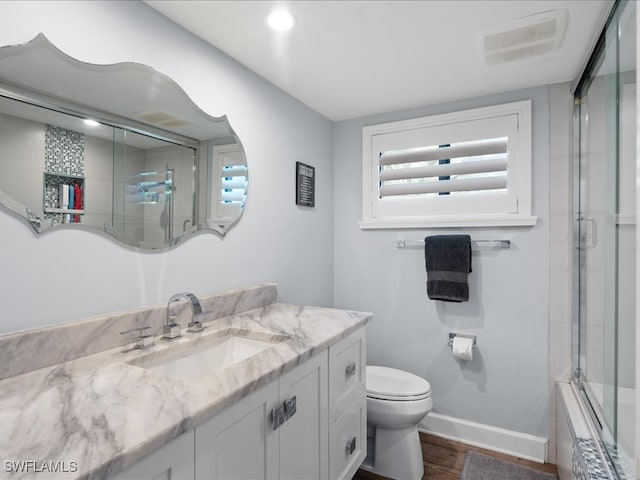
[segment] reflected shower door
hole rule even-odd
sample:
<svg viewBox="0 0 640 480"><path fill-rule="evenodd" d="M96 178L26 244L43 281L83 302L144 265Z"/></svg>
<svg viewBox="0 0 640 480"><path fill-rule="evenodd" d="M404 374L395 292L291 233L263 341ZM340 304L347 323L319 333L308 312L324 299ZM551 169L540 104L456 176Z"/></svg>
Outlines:
<svg viewBox="0 0 640 480"><path fill-rule="evenodd" d="M105 230L131 245L149 248L162 248L171 244L184 233L196 225L196 150L192 147L175 144L165 140L146 136L114 127L113 140L113 205L112 225L105 226Z"/></svg>

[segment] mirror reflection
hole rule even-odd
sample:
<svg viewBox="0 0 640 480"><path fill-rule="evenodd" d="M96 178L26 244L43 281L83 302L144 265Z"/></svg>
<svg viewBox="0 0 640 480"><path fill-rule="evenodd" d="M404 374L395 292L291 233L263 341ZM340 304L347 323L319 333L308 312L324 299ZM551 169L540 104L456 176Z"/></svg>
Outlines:
<svg viewBox="0 0 640 480"><path fill-rule="evenodd" d="M0 48L0 203L20 215L38 232L58 228L90 227L106 233L127 244L143 248L160 248L175 244L197 231L213 230L223 235L238 221L244 209L248 184L248 169L243 147L225 117L211 117L201 111L171 79L148 67L136 64L97 65L85 64L63 54L40 35L26 45Z"/></svg>

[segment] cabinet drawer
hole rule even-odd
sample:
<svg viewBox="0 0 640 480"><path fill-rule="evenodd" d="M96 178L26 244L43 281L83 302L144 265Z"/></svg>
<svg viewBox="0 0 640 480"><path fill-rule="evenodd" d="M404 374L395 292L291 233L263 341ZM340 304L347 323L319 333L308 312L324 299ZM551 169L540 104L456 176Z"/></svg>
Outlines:
<svg viewBox="0 0 640 480"><path fill-rule="evenodd" d="M110 479L111 480L190 480L194 480L194 445L195 441L194 430L191 429L172 441L151 453L139 461Z"/></svg>
<svg viewBox="0 0 640 480"><path fill-rule="evenodd" d="M364 460L366 455L366 400L362 399L353 403L339 419L330 430L329 473L330 471L330 479L338 480L343 479L351 479Z"/></svg>
<svg viewBox="0 0 640 480"><path fill-rule="evenodd" d="M346 410L352 403L365 397L365 366L366 362L365 329L361 328L339 342L331 346L329 350L329 425L333 424Z"/></svg>

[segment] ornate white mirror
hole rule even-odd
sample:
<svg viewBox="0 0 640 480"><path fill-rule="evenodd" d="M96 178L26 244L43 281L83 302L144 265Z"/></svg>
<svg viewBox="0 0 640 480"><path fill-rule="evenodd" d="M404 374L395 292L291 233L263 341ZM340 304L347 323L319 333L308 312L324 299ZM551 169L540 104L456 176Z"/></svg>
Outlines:
<svg viewBox="0 0 640 480"><path fill-rule="evenodd" d="M142 248L162 248L176 244L195 232L210 230L223 235L240 219L246 202L248 170L243 147L226 118L209 116L196 106L173 80L148 66L131 63L96 65L75 60L54 47L42 34L26 44L0 48L0 202L6 210L26 220L37 233L59 228L90 228L104 232L129 245Z"/></svg>

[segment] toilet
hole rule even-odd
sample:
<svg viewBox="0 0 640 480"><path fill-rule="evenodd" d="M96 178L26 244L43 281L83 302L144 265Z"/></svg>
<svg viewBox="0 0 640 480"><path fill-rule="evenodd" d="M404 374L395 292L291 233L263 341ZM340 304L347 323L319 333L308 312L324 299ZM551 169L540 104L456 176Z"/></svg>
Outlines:
<svg viewBox="0 0 640 480"><path fill-rule="evenodd" d="M422 378L408 372L392 368L379 366L366 366L367 435L367 456L361 468L386 477L401 480L417 480L422 478L424 471L422 452L417 427L418 422L428 414L433 405L430 384Z"/></svg>

